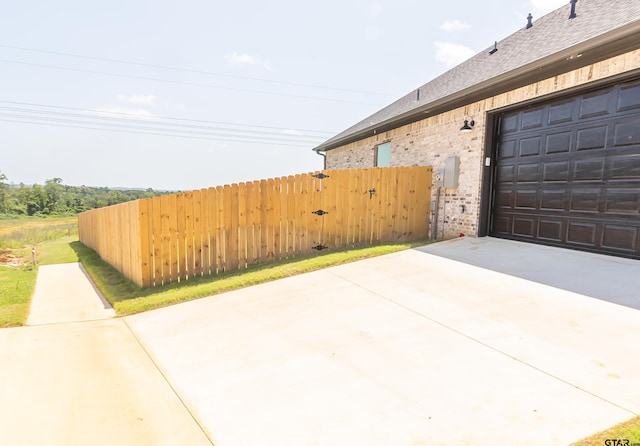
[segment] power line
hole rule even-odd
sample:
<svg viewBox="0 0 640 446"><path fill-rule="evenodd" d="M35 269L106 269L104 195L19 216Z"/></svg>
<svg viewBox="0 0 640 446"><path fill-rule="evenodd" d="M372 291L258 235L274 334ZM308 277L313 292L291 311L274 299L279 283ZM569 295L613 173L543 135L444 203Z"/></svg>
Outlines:
<svg viewBox="0 0 640 446"><path fill-rule="evenodd" d="M108 129L128 129L161 132L183 135L190 135L220 137L230 137L241 138L247 142L255 142L259 143L265 141L296 143L314 145L313 141L299 139L296 137L287 137L286 135L278 136L263 136L241 135L231 134L223 132L212 132L192 130L174 129L164 129L161 127L151 127L143 125L129 125L120 123L98 122L91 122L75 119L23 115L8 113L0 113L0 117L27 119L31 121L60 123L77 124L97 126Z"/></svg>
<svg viewBox="0 0 640 446"><path fill-rule="evenodd" d="M282 93L270 92L262 90L256 90L219 86L192 82L171 80L149 77L108 72L76 68L64 67L53 65L24 62L4 59L0 59L1 63L15 64L68 71L95 74L107 76L128 78L158 82L193 86L205 88L219 89L224 90L268 95L301 99L308 99L318 101L323 101L344 103L360 105L374 106L378 106L381 104L368 103L314 96L308 96Z"/></svg>
<svg viewBox="0 0 640 446"><path fill-rule="evenodd" d="M109 129L96 127L92 127L62 124L58 123L34 122L0 118L0 122L8 122L50 126L57 127L83 129L103 131L125 133L141 134L150 135L170 137L190 139L208 140L223 141L255 144L258 141L248 141L237 139L231 139L193 136L164 133L145 132L120 129ZM294 144L271 142L258 142L261 144L292 147L307 148L312 146L305 144Z"/></svg>
<svg viewBox="0 0 640 446"><path fill-rule="evenodd" d="M358 90L324 86L285 81L260 78L236 75L232 75L206 71L161 65L127 61L116 59L75 54L71 53L29 48L23 47L0 44L0 47L10 49L56 55L115 63L138 66L176 71L239 79L256 81L268 83L278 84L320 89L362 94L390 97L394 95Z"/></svg>
<svg viewBox="0 0 640 446"><path fill-rule="evenodd" d="M335 135L335 132L317 130L288 128L284 127L266 126L247 124L233 123L218 121L203 120L160 116L154 115L153 119L159 119L179 121L190 122L204 123L222 125L228 125L242 127L269 129L288 131L295 131L309 133L316 133L331 136ZM139 118L139 115L131 113L81 108L33 103L13 101L6 101L0 100L0 103L31 106L50 108L65 110L81 111L95 113L97 112L105 114L130 116Z"/></svg>
<svg viewBox="0 0 640 446"><path fill-rule="evenodd" d="M0 110L4 110L21 113L25 113L28 115L9 115L15 117L27 117L31 118L30 114L40 114L51 115L58 117L76 118L94 120L101 125L108 124L110 120L117 123L134 124L139 124L157 126L164 131L163 127L168 127L167 130L182 129L193 130L191 129L204 130L211 132L223 132L223 134L233 135L238 133L245 134L257 134L256 138L271 138L276 137L289 140L293 139L319 143L326 139L326 136L276 132L272 131L239 129L175 123L154 121L152 116L147 119L138 119L109 117L76 113L68 113L56 111L42 110L38 110L16 107L8 107L0 106ZM36 116L32 118L47 119L46 117L38 117ZM9 114L4 114L0 113L0 115L7 116ZM88 123L94 123L90 121Z"/></svg>

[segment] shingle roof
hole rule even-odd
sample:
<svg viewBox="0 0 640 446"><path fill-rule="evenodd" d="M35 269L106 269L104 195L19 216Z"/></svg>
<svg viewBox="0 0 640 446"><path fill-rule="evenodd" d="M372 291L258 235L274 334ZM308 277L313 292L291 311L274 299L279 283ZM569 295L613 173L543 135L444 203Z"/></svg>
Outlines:
<svg viewBox="0 0 640 446"><path fill-rule="evenodd" d="M314 149L322 151L334 148L365 136L367 131L416 114L426 117L425 112L433 105L473 88L484 85L497 84L502 76L519 72L539 70L547 63L552 63L549 57L561 55L564 59L578 54L569 50L579 48L589 42L596 43L604 40L606 36L615 38L615 31L623 29L636 40L640 48L640 35L636 25L640 25L640 0L578 0L576 9L577 17L569 20L570 8L569 3L534 22L532 27L528 29L523 28L501 41L497 42L498 51L492 55L488 54L493 45L435 79L420 87L420 99L416 101L416 89L412 92L323 143Z"/></svg>

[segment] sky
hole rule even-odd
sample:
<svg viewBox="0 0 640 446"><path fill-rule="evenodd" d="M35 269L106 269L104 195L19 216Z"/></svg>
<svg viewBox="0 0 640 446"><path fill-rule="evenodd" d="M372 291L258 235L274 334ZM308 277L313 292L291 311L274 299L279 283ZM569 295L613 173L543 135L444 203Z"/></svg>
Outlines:
<svg viewBox="0 0 640 446"><path fill-rule="evenodd" d="M12 184L43 184L47 179L60 178L64 184L109 187L153 188L157 190L189 190L322 170L322 159L312 148L526 25L529 12L536 18L568 4L568 0L464 0L449 2L406 0L326 0L316 4L291 0L254 1L182 0L111 0L105 3L82 0L27 0L2 3L0 18L0 170Z"/></svg>

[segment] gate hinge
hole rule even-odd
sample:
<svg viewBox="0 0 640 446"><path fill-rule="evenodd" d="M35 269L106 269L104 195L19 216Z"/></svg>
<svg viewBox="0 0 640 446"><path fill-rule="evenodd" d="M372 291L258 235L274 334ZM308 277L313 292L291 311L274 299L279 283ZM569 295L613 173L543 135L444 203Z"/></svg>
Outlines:
<svg viewBox="0 0 640 446"><path fill-rule="evenodd" d="M321 172L321 173L314 175L312 175L313 177L318 178L322 180L322 179L329 178L329 175L327 175Z"/></svg>
<svg viewBox="0 0 640 446"><path fill-rule="evenodd" d="M320 216L327 214L328 214L328 212L321 209L314 211L312 211L312 213L317 215Z"/></svg>
<svg viewBox="0 0 640 446"><path fill-rule="evenodd" d="M314 249L318 251L325 250L323 249L328 249L328 247L321 244L314 246L311 248Z"/></svg>

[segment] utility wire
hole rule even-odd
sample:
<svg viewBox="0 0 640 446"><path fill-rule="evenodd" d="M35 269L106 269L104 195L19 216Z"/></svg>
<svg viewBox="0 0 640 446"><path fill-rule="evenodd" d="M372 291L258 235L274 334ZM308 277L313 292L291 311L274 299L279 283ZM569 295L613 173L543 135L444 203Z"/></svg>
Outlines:
<svg viewBox="0 0 640 446"><path fill-rule="evenodd" d="M137 66L177 71L222 77L256 81L269 83L296 86L310 88L322 89L343 92L373 95L387 97L394 97L393 95L359 90L324 86L285 81L260 78L236 75L232 75L193 69L189 69L169 66L127 61L116 59L75 54L71 53L45 50L0 44L0 48L6 48L23 51L38 52L36 53L59 55L69 57L108 62Z"/></svg>
<svg viewBox="0 0 640 446"><path fill-rule="evenodd" d="M295 143L313 145L314 141L301 140L296 137L287 137L287 135L277 136L263 136L241 135L231 134L223 132L214 132L174 129L166 129L141 125L129 125L118 123L88 122L82 120L50 117L34 116L30 116L8 113L0 113L0 117L26 119L30 121L53 123L76 124L96 126L107 129L127 129L160 132L166 132L174 134L183 135L209 136L216 137L230 137L241 138L247 142L255 142L259 143L265 141Z"/></svg>
<svg viewBox="0 0 640 446"><path fill-rule="evenodd" d="M64 67L53 65L24 62L4 59L0 59L1 63L15 64L68 71L102 75L107 76L128 78L158 82L184 85L223 90L250 93L269 95L283 97L290 97L300 99L308 99L316 101L323 101L372 106L380 106L380 104L368 103L352 101L323 97L299 95L283 93L270 92L262 90L256 90L218 86L214 85L183 81L179 81L150 77L107 72L101 71L76 68Z"/></svg>
<svg viewBox="0 0 640 446"><path fill-rule="evenodd" d="M20 116L25 118L29 117L38 118L42 117L28 116L33 114L42 115L48 115L56 117L77 118L84 120L88 120L99 121L95 124L103 125L106 122L110 122L130 124L139 124L155 126L159 127L159 130L165 131L164 127L168 130L174 130L176 127L178 130L187 129L205 130L211 132L221 132L233 135L234 133L264 135L259 138L270 137L279 137L283 139L309 140L309 142L315 142L320 143L327 137L318 135L290 134L281 132L227 128L201 125L195 125L154 121L153 115L146 119L140 119L122 118L74 113L69 113L57 111L41 110L36 110L25 108L0 106L0 110L22 113L22 115L10 115L16 117ZM6 113L1 115L8 116ZM94 123L90 121L86 123Z"/></svg>
<svg viewBox="0 0 640 446"><path fill-rule="evenodd" d="M255 125L204 120L158 116L154 115L153 119L159 119L179 121L226 125L254 128L269 129L288 131L295 131L309 133L315 133L322 134L326 136L333 136L336 132L325 131L305 129L297 129L281 127ZM65 110L82 111L86 112L116 115L130 116L140 118L139 114L112 111L60 106L24 102L10 101L6 101L0 100L0 103L50 108Z"/></svg>
<svg viewBox="0 0 640 446"><path fill-rule="evenodd" d="M71 125L56 123L37 122L0 118L0 122L8 122L29 124L68 128L84 129L93 130L113 132L127 133L151 135L170 137L190 139L211 140L244 143L257 143L269 145L294 147L305 148L309 148L309 144L290 144L286 143L249 141L237 139L231 139L208 137L193 136L164 133L158 133L143 131L136 131L121 129L109 129L105 128Z"/></svg>

